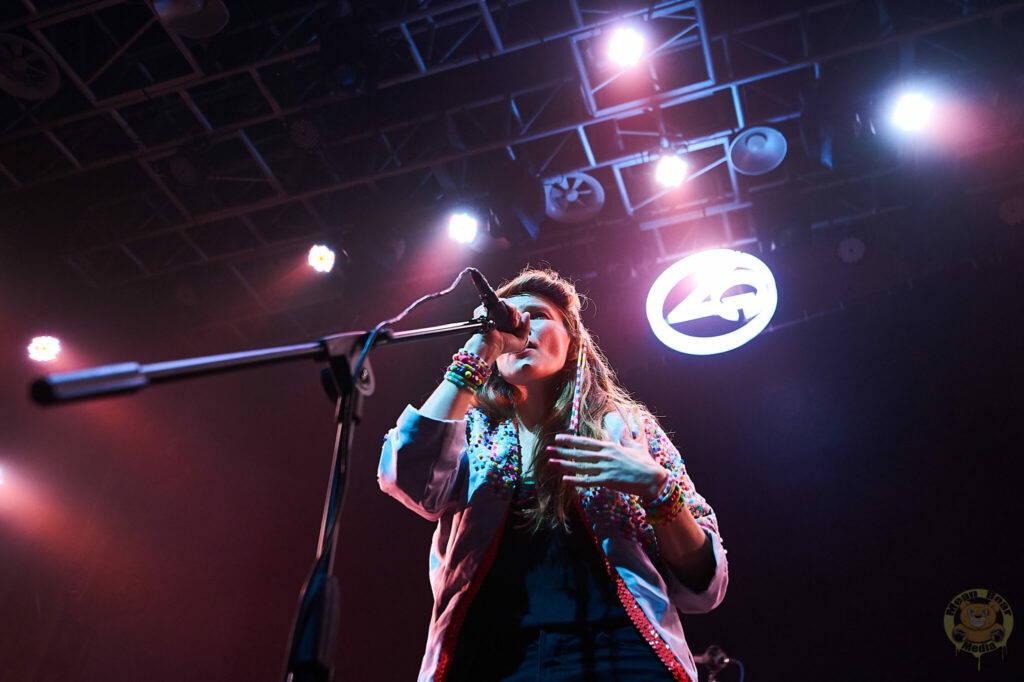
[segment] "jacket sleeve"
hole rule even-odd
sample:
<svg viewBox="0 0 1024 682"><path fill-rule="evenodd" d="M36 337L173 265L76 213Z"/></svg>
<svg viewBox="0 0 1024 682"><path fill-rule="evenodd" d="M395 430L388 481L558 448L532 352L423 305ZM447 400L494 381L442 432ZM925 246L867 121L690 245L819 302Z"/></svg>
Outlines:
<svg viewBox="0 0 1024 682"><path fill-rule="evenodd" d="M385 435L378 471L378 482L382 491L393 497L410 509L428 520L437 520L450 505L464 459L462 455L466 445L467 420L438 420L425 417L411 405L406 407L395 426Z"/></svg>
<svg viewBox="0 0 1024 682"><path fill-rule="evenodd" d="M718 527L717 518L712 508L696 490L687 472L681 455L660 426L651 419L645 419L645 427L649 449L653 457L668 470L681 476L686 507L711 541L715 562L715 572L709 583L703 590L696 592L679 581L670 567L660 558L658 568L668 586L670 599L675 606L684 613L702 613L712 610L723 600L728 583L728 568L726 553Z"/></svg>

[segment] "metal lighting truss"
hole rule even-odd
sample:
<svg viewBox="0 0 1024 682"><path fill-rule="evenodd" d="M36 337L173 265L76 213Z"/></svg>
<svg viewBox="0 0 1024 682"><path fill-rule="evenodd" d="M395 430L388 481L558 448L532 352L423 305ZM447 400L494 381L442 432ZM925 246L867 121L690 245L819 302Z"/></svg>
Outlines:
<svg viewBox="0 0 1024 682"><path fill-rule="evenodd" d="M599 220L612 225L631 220L654 239L661 260L704 244L743 245L758 239L748 211L755 201L781 185L807 195L845 188L816 221L821 227L897 209L879 204L877 188L892 166L841 178L814 164L788 164L783 176L740 177L727 161L728 145L738 132L752 125L776 125L794 144L801 88L835 65L861 59L889 60L909 74L920 60L943 57L963 67L963 29L1010 30L1019 25L1023 2L972 8L924 24L884 25L874 1L834 0L709 35L700 2L616 3L581 0L455 1L386 17L374 26L375 41L384 52L372 96L324 86L317 17L327 2L284 3L271 15L234 18L225 30L202 44L182 39L162 26L153 5L113 0L78 1L43 10L24 0L21 16L8 7L0 33L33 41L66 82L51 99L9 101L0 120L0 197L33 205L83 184L94 192L75 206L80 222L63 248L68 262L96 285L122 284L205 263L223 262L260 305L259 289L239 267L240 260L308 246L310 239L338 234L341 222L358 222L349 208L369 191L407 199L410 208L487 189L472 185L502 158L525 160L548 185L569 172L591 172L618 195ZM613 27L641 23L649 39L644 61L627 71L609 65L602 45ZM683 192L652 192L649 165L665 152L685 153L693 170Z"/></svg>

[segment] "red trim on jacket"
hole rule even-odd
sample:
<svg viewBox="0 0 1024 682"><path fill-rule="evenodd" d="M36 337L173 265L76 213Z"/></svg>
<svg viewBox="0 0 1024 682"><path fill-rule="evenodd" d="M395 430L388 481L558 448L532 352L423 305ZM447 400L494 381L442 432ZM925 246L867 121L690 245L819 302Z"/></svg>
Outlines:
<svg viewBox="0 0 1024 682"><path fill-rule="evenodd" d="M611 564L586 516L582 503L578 495L574 495L574 500L584 520L584 524L604 563L609 576L615 586L618 597L634 626L656 655L677 682L691 682L681 663L653 625L652 625L618 572Z"/></svg>
<svg viewBox="0 0 1024 682"><path fill-rule="evenodd" d="M458 641L458 636L470 605L478 592L497 555L509 512L507 509L498 531L487 550L482 557L473 579L452 615L451 621L445 632L434 675L434 682L442 682L447 679Z"/></svg>

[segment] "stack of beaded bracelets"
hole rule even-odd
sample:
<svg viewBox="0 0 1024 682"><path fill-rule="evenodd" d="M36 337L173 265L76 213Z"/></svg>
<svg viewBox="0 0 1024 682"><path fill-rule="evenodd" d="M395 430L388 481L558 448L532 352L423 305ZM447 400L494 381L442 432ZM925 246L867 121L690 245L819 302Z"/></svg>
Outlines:
<svg viewBox="0 0 1024 682"><path fill-rule="evenodd" d="M681 514L685 508L685 500L680 479L677 475L670 473L669 477L658 496L650 504L644 504L647 522L653 525L667 524Z"/></svg>
<svg viewBox="0 0 1024 682"><path fill-rule="evenodd" d="M453 362L449 366L444 376L445 379L462 388L475 392L481 388L491 371L489 364L479 356L465 349L460 349L452 358Z"/></svg>

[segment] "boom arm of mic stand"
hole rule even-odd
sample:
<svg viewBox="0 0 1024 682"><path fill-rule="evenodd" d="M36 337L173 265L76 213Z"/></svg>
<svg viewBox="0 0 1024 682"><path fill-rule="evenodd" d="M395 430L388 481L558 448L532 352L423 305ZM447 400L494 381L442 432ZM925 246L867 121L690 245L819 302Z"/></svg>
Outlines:
<svg viewBox="0 0 1024 682"><path fill-rule="evenodd" d="M349 344L352 337L367 339L369 332L351 332L326 337L314 342L148 364L128 362L48 375L35 380L30 386L30 395L37 404L50 405L108 395L136 392L152 384L195 377L298 359L309 358L321 360L338 356L333 347L341 343ZM469 321L401 332L383 332L374 341L374 347L448 335L488 331L493 328L493 322L483 317Z"/></svg>

